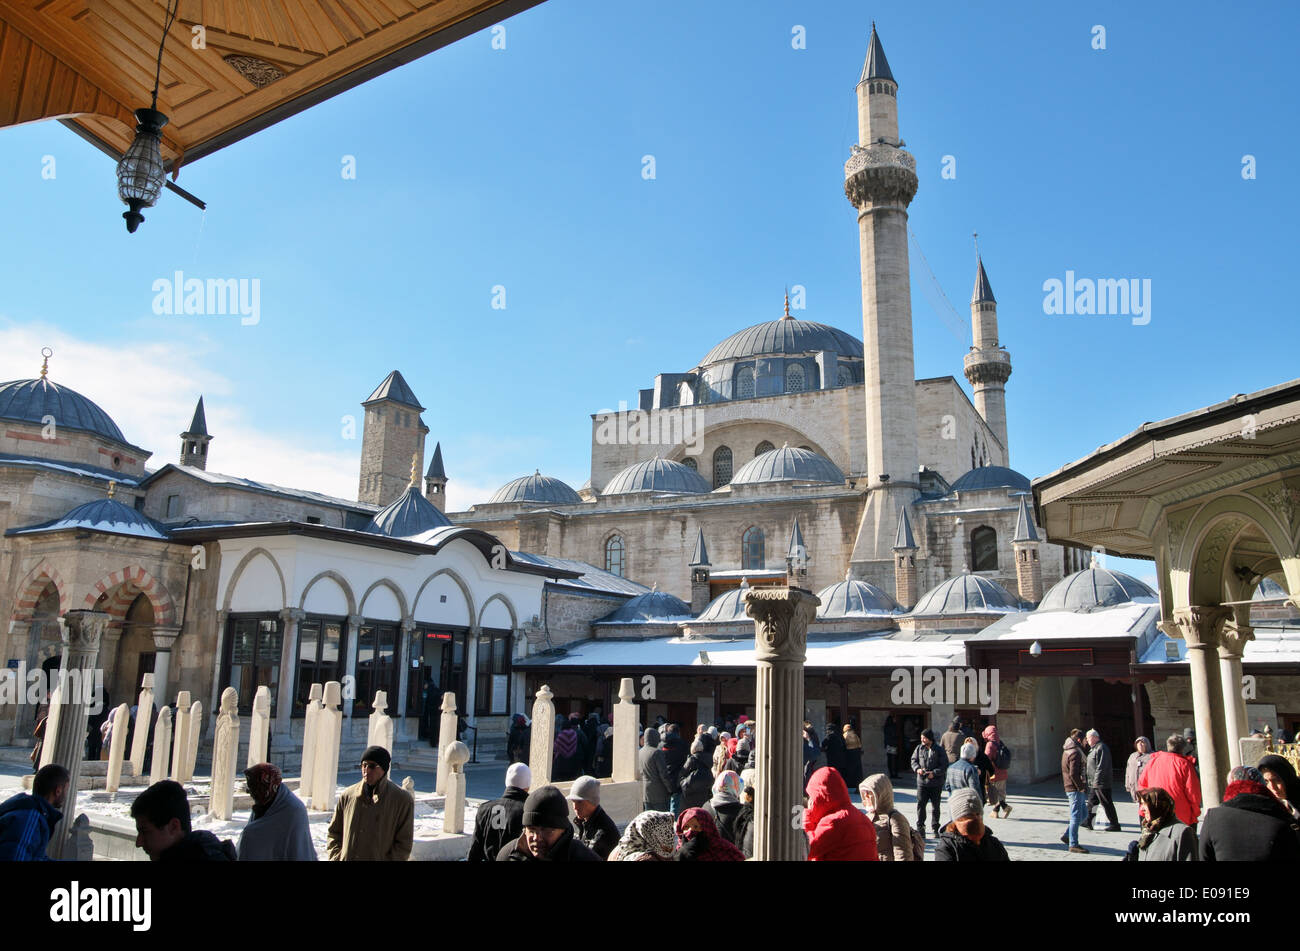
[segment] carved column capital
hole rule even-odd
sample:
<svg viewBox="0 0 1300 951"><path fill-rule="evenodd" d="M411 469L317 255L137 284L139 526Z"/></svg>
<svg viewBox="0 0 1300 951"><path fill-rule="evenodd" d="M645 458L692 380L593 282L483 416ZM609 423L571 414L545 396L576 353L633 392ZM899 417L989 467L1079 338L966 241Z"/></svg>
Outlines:
<svg viewBox="0 0 1300 951"><path fill-rule="evenodd" d="M1233 616L1232 608L1219 605L1212 606L1194 605L1175 609L1172 627L1178 634L1174 635L1168 627L1162 629L1171 636L1181 636L1187 642L1189 650L1204 647L1218 647L1221 641L1221 632L1225 621Z"/></svg>
<svg viewBox="0 0 1300 951"><path fill-rule="evenodd" d="M182 629L178 626L156 626L152 628L151 635L157 650L162 651L170 651L173 647L175 641L179 636Z"/></svg>
<svg viewBox="0 0 1300 951"><path fill-rule="evenodd" d="M1218 647L1220 657L1224 659L1241 658L1247 643L1255 639L1253 627L1249 625L1230 620L1225 622L1220 633L1220 639Z"/></svg>
<svg viewBox="0 0 1300 951"><path fill-rule="evenodd" d="M400 628L403 634L408 634L418 627L418 622L412 617L405 617L400 622Z"/></svg>
<svg viewBox="0 0 1300 951"><path fill-rule="evenodd" d="M362 626L365 622L365 617L362 615L349 615L346 620L350 629L354 631Z"/></svg>
<svg viewBox="0 0 1300 951"><path fill-rule="evenodd" d="M279 613L280 619L287 625L292 623L295 624L300 622L306 617L306 613L303 609L289 607L282 609Z"/></svg>
<svg viewBox="0 0 1300 951"><path fill-rule="evenodd" d="M799 588L751 588L744 594L745 612L756 621L755 649L757 661L803 663L806 659L806 644L807 626L815 616L820 600L810 592Z"/></svg>
<svg viewBox="0 0 1300 951"><path fill-rule="evenodd" d="M107 613L85 610L69 610L62 619L62 641L64 646L74 651L97 651L111 617Z"/></svg>

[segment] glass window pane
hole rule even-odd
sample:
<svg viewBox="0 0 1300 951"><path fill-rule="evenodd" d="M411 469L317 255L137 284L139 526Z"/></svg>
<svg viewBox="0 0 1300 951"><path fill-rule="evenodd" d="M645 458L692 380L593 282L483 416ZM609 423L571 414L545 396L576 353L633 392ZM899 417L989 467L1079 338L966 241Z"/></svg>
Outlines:
<svg viewBox="0 0 1300 951"><path fill-rule="evenodd" d="M324 625L324 634L321 648L320 663L323 667L327 667L332 671L337 672L340 654L340 646L342 635L342 625L336 622L329 622ZM336 676L329 679L337 679Z"/></svg>
<svg viewBox="0 0 1300 951"><path fill-rule="evenodd" d="M501 673L505 671L506 667L506 651L507 637L499 635L493 639L492 652L492 671L496 673Z"/></svg>
<svg viewBox="0 0 1300 951"><path fill-rule="evenodd" d="M300 662L314 664L317 659L317 652L319 648L320 632L320 621L302 621L299 626L299 650L298 654Z"/></svg>

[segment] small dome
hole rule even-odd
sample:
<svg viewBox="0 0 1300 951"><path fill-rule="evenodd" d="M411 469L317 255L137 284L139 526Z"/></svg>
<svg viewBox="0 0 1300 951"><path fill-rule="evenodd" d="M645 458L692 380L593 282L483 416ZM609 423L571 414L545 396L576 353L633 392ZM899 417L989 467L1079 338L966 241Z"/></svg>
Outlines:
<svg viewBox="0 0 1300 951"><path fill-rule="evenodd" d="M403 494L374 516L364 531L396 538L411 538L433 529L452 526L450 520L422 495L417 487L412 484Z"/></svg>
<svg viewBox="0 0 1300 951"><path fill-rule="evenodd" d="M627 467L612 478L601 493L605 496L641 492L688 493L709 493L712 487L697 471L678 463L657 456L650 460Z"/></svg>
<svg viewBox="0 0 1300 951"><path fill-rule="evenodd" d="M122 432L105 411L92 401L70 389L59 386L45 377L35 379L23 380L0 384L0 419L43 425L47 416L53 417L58 428L87 432L120 443L129 445Z"/></svg>
<svg viewBox="0 0 1300 951"><path fill-rule="evenodd" d="M923 595L909 614L915 616L961 615L979 613L1005 613L1017 611L1020 607L1018 600L999 584L979 575L964 573L944 582Z"/></svg>
<svg viewBox="0 0 1300 951"><path fill-rule="evenodd" d="M682 620L692 617L690 606L680 599L668 593L655 590L631 598L613 612L599 619L596 623L636 623L665 620Z"/></svg>
<svg viewBox="0 0 1300 951"><path fill-rule="evenodd" d="M1091 567L1066 576L1045 593L1038 607L1038 611L1067 611L1078 612L1128 603L1155 603L1158 599L1154 591L1130 575L1098 567Z"/></svg>
<svg viewBox="0 0 1300 951"><path fill-rule="evenodd" d="M998 466L984 466L970 470L951 484L950 492L974 491L1001 488L1007 488L1020 491L1030 491L1030 479L1018 472L1009 468Z"/></svg>
<svg viewBox="0 0 1300 951"><path fill-rule="evenodd" d="M521 477L508 483L496 492L489 500L489 504L526 502L530 503L569 504L582 502L580 497L569 485L558 479L542 475L539 470L532 475Z"/></svg>
<svg viewBox="0 0 1300 951"><path fill-rule="evenodd" d="M846 478L836 465L825 457L811 451L786 446L763 453L741 467L731 480L731 484L750 484L793 481L835 484L843 484Z"/></svg>
<svg viewBox="0 0 1300 951"><path fill-rule="evenodd" d="M166 539L168 535L165 528L135 509L108 497L93 500L76 507L60 518L40 524L13 530L12 534L22 534L73 529L86 529L145 538Z"/></svg>
<svg viewBox="0 0 1300 951"><path fill-rule="evenodd" d="M842 618L879 617L901 613L901 608L893 598L880 588L860 580L847 579L822 589L818 594L821 604L817 611L817 617L826 621Z"/></svg>
<svg viewBox="0 0 1300 951"><path fill-rule="evenodd" d="M700 614L696 621L711 621L722 622L745 621L751 620L746 613L743 598L744 594L750 587L747 581L742 579L742 583L738 588L727 591L715 598Z"/></svg>
<svg viewBox="0 0 1300 951"><path fill-rule="evenodd" d="M796 355L828 351L847 357L862 359L864 350L862 342L848 333L824 324L789 318L782 318L756 324L729 336L710 350L698 366L704 367L724 361L762 355Z"/></svg>

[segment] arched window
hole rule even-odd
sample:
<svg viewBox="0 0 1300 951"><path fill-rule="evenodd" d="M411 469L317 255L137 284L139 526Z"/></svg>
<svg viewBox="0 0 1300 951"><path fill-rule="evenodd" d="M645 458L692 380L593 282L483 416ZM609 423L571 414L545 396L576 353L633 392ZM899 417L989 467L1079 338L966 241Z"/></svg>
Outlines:
<svg viewBox="0 0 1300 951"><path fill-rule="evenodd" d="M756 446L754 452L755 458L767 452L773 451L775 447L771 442L765 440Z"/></svg>
<svg viewBox="0 0 1300 951"><path fill-rule="evenodd" d="M761 570L765 568L764 540L764 532L756 526L746 530L742 538L742 570Z"/></svg>
<svg viewBox="0 0 1300 951"><path fill-rule="evenodd" d="M740 399L753 398L755 391L755 381L754 370L750 367L743 367L736 373L736 398Z"/></svg>
<svg viewBox="0 0 1300 951"><path fill-rule="evenodd" d="M971 567L973 571L991 571L998 569L997 535L993 528L986 526L981 526L973 531L971 537Z"/></svg>
<svg viewBox="0 0 1300 951"><path fill-rule="evenodd" d="M695 457L688 455L682 459L682 464L694 471L698 471L698 463Z"/></svg>
<svg viewBox="0 0 1300 951"><path fill-rule="evenodd" d="M837 377L837 386L840 387L851 385L853 381L852 372L848 366L842 366L838 368Z"/></svg>
<svg viewBox="0 0 1300 951"><path fill-rule="evenodd" d="M605 570L620 577L624 577L625 567L625 550L623 538L619 535L615 535L606 540L605 547Z"/></svg>
<svg viewBox="0 0 1300 951"><path fill-rule="evenodd" d="M803 392L806 388L804 367L799 364L791 364L786 369L785 377L787 393L796 393Z"/></svg>
<svg viewBox="0 0 1300 951"><path fill-rule="evenodd" d="M727 446L721 446L713 453L713 487L716 489L728 484L731 480L733 469L733 462L732 451Z"/></svg>

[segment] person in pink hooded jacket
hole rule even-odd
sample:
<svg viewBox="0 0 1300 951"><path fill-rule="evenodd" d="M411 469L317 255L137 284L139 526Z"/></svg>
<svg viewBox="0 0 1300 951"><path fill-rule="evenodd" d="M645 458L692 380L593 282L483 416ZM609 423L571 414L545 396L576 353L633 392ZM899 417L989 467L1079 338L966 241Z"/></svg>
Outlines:
<svg viewBox="0 0 1300 951"><path fill-rule="evenodd" d="M1012 809L1006 798L1006 785L1009 769L998 767L998 758L1003 745L1000 739L996 725L989 724L981 734L985 742L984 754L996 769L988 782L987 806L993 806L993 816L998 819L1000 809L1002 816L1009 816Z"/></svg>

